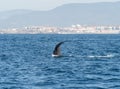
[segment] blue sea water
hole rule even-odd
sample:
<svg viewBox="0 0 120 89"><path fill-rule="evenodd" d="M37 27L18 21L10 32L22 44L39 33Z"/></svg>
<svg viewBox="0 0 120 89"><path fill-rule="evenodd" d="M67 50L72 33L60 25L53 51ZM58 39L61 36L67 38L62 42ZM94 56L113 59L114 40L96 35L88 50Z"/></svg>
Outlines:
<svg viewBox="0 0 120 89"><path fill-rule="evenodd" d="M0 89L120 89L120 35L87 35L89 34L83 35L61 35L55 34L47 35L43 34L39 34L35 35L0 35ZM61 41L66 41L67 39L68 41L61 45L61 51L63 56L59 58L53 58L51 55L56 44Z"/></svg>

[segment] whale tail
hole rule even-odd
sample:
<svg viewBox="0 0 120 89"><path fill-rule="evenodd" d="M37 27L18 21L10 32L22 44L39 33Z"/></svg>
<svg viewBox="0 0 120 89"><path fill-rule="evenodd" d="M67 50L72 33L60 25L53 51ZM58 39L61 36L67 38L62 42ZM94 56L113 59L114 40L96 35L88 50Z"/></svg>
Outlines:
<svg viewBox="0 0 120 89"><path fill-rule="evenodd" d="M64 43L65 42L60 42L55 46L52 56L55 57L59 57L61 55L60 46L60 45Z"/></svg>

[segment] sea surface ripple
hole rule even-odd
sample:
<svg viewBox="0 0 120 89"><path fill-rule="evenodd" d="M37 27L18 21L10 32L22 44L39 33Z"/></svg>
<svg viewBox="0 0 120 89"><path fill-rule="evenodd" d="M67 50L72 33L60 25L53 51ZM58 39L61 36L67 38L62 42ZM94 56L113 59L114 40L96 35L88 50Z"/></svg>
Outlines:
<svg viewBox="0 0 120 89"><path fill-rule="evenodd" d="M120 35L87 35L89 34L83 35L76 35L78 34L70 35L62 35L52 34L44 35L46 34L26 35L28 34L20 35L15 34L17 35L2 34L4 35L0 35L0 89L120 89ZM58 58L53 58L51 55L55 45L61 41L68 41L61 45L61 47L62 57Z"/></svg>

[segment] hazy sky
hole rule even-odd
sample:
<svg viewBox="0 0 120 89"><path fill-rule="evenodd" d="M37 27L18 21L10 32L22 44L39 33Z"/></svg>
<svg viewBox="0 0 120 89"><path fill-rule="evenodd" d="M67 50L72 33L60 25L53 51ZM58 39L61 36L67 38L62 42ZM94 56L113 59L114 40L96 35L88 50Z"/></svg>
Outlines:
<svg viewBox="0 0 120 89"><path fill-rule="evenodd" d="M0 11L10 10L17 9L23 9L38 10L47 10L52 9L63 4L70 3L82 3L97 2L114 2L119 0L0 0Z"/></svg>

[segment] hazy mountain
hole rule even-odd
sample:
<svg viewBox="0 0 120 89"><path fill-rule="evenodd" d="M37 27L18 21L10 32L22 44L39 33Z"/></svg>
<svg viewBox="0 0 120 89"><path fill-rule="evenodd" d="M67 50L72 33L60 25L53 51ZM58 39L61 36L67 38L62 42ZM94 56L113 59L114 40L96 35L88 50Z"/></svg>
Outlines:
<svg viewBox="0 0 120 89"><path fill-rule="evenodd" d="M2 28L19 27L24 26L41 25L59 26L69 26L73 24L80 24L97 25L116 25L120 24L120 2L104 2L102 3L75 3L63 5L52 10L48 11L41 11L23 10L14 10L10 11L0 12L0 27Z"/></svg>

